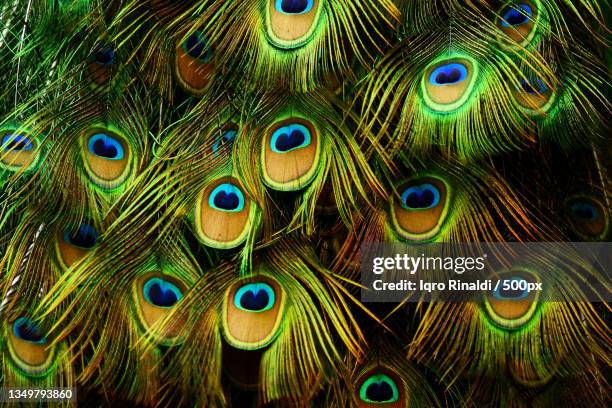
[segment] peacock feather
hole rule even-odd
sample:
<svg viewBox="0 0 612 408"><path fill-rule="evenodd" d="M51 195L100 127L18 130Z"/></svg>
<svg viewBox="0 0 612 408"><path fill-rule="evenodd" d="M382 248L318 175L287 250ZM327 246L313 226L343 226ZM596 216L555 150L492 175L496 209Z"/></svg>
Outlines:
<svg viewBox="0 0 612 408"><path fill-rule="evenodd" d="M0 399L17 390L68 388L77 395L51 402L60 406L203 407L542 407L561 406L594 407L610 405L610 165L609 2L593 0L254 0L234 1L208 0L0 0ZM469 257L487 251L493 266L469 277L544 287L541 291L498 287L475 291L462 299L428 296L424 290L405 290L401 301L369 301L370 251L381 246L420 253L434 247L446 256L466 245ZM415 276L425 281L443 281L449 274L422 269ZM7 404L43 406L50 402L38 399ZM381 277L404 279L397 267Z"/></svg>

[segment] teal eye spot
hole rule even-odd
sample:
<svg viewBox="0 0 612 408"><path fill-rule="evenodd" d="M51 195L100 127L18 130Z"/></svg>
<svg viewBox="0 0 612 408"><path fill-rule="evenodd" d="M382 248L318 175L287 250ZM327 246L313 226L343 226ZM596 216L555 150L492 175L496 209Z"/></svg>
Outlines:
<svg viewBox="0 0 612 408"><path fill-rule="evenodd" d="M107 134L102 133L98 133L90 136L88 143L88 148L91 153L97 156L110 160L120 160L124 158L124 149L120 142L116 139Z"/></svg>
<svg viewBox="0 0 612 408"><path fill-rule="evenodd" d="M26 317L21 317L14 321L13 326L13 333L15 337L21 340L32 343L39 344L45 344L47 341L46 337L43 335L38 325L30 319Z"/></svg>
<svg viewBox="0 0 612 408"><path fill-rule="evenodd" d="M411 210L421 210L433 208L440 202L440 192L436 187L429 183L408 187L401 193L402 207Z"/></svg>
<svg viewBox="0 0 612 408"><path fill-rule="evenodd" d="M298 15L308 13L312 8L315 0L275 0L275 8L278 12L286 14Z"/></svg>
<svg viewBox="0 0 612 408"><path fill-rule="evenodd" d="M203 62L208 62L212 59L213 52L208 40L204 34L199 31L197 31L190 35L183 43L183 50L190 56Z"/></svg>
<svg viewBox="0 0 612 408"><path fill-rule="evenodd" d="M223 183L216 187L211 193L209 199L209 206L217 210L227 212L239 212L244 208L245 202L244 196L241 190L236 186L229 183Z"/></svg>
<svg viewBox="0 0 612 408"><path fill-rule="evenodd" d="M500 284L497 290L493 291L493 297L498 300L518 300L523 299L529 296L528 283L524 278L518 276L514 276L509 279L503 279L510 282L509 284L505 285Z"/></svg>
<svg viewBox="0 0 612 408"><path fill-rule="evenodd" d="M151 304L158 307L168 308L173 307L176 303L182 299L183 295L181 290L174 284L157 276L146 281L143 288L144 299Z"/></svg>
<svg viewBox="0 0 612 408"><path fill-rule="evenodd" d="M429 80L430 84L438 86L447 85L453 85L461 82L467 79L468 73L466 66L460 63L449 63L451 64L442 65L433 70L430 75Z"/></svg>
<svg viewBox="0 0 612 408"><path fill-rule="evenodd" d="M528 23L533 15L533 11L531 7L525 3L521 3L521 4L509 6L503 14L501 23L503 27L516 27Z"/></svg>
<svg viewBox="0 0 612 408"><path fill-rule="evenodd" d="M33 149L33 145L29 137L25 135L19 134L8 134L3 137L2 144L5 151L10 151L8 150L17 151L30 151Z"/></svg>
<svg viewBox="0 0 612 408"><path fill-rule="evenodd" d="M229 148L232 145L237 134L237 130L228 130L219 135L218 135L216 140L212 147L213 153L218 153L220 149L222 151Z"/></svg>
<svg viewBox="0 0 612 408"><path fill-rule="evenodd" d="M88 224L81 224L76 232L68 230L64 230L64 241L69 244L80 248L89 249L93 248L96 244L98 238L98 234L94 227Z"/></svg>
<svg viewBox="0 0 612 408"><path fill-rule="evenodd" d="M572 204L570 208L570 213L573 218L577 220L584 221L594 221L600 218L600 215L598 210L595 206L590 203L586 202L577 202Z"/></svg>
<svg viewBox="0 0 612 408"><path fill-rule="evenodd" d="M361 386L359 393L360 399L365 402L372 403L392 403L398 401L399 397L399 392L396 384L390 377L381 373L370 376Z"/></svg>
<svg viewBox="0 0 612 408"><path fill-rule="evenodd" d="M116 54L113 48L101 42L96 48L93 54L94 60L97 64L104 65L112 65L115 61Z"/></svg>
<svg viewBox="0 0 612 408"><path fill-rule="evenodd" d="M275 303L275 292L271 286L265 283L249 283L238 289L234 297L234 304L238 309L250 312L262 312L271 309Z"/></svg>
<svg viewBox="0 0 612 408"><path fill-rule="evenodd" d="M290 124L278 128L274 131L270 142L272 151L279 153L287 153L294 150L308 146L311 142L311 135L310 131L306 126L299 124Z"/></svg>
<svg viewBox="0 0 612 408"><path fill-rule="evenodd" d="M542 80L538 78L528 80L522 79L519 84L518 88L528 94L542 94L548 91L548 88Z"/></svg>

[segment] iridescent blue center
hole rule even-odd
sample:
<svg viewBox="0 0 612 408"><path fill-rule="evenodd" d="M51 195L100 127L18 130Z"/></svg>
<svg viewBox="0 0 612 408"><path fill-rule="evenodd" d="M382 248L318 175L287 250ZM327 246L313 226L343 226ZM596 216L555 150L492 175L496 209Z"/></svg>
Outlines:
<svg viewBox="0 0 612 408"><path fill-rule="evenodd" d="M237 130L226 130L220 135L218 135L216 140L212 147L213 153L218 153L219 151L223 151L227 149L232 145L237 134Z"/></svg>
<svg viewBox="0 0 612 408"><path fill-rule="evenodd" d="M275 0L275 9L279 12L286 14L291 14L296 15L303 14L309 12L312 8L314 4L314 0Z"/></svg>
<svg viewBox="0 0 612 408"><path fill-rule="evenodd" d="M460 63L450 63L439 66L432 71L429 78L429 84L440 86L445 85L453 85L466 80L468 75L468 71L465 65Z"/></svg>
<svg viewBox="0 0 612 408"><path fill-rule="evenodd" d="M14 151L30 151L33 149L33 145L29 137L23 134L8 134L3 137L2 144L5 151L11 150Z"/></svg>
<svg viewBox="0 0 612 408"><path fill-rule="evenodd" d="M266 283L249 283L238 289L234 297L234 304L239 309L251 312L262 312L270 309L274 306L275 300L275 293L272 287Z"/></svg>
<svg viewBox="0 0 612 408"><path fill-rule="evenodd" d="M571 205L570 210L572 217L578 220L587 221L594 221L598 219L600 215L598 210L593 204L585 202L578 202Z"/></svg>
<svg viewBox="0 0 612 408"><path fill-rule="evenodd" d="M381 373L370 376L361 386L359 394L362 401L375 404L392 403L398 401L399 397L399 392L395 383L390 377Z"/></svg>
<svg viewBox="0 0 612 408"><path fill-rule="evenodd" d="M95 62L101 65L110 65L114 63L116 55L114 49L109 46L104 44L100 44L94 52L94 58Z"/></svg>
<svg viewBox="0 0 612 408"><path fill-rule="evenodd" d="M154 306L168 308L174 306L183 296L182 292L174 283L158 277L148 279L143 288L143 293L146 300Z"/></svg>
<svg viewBox="0 0 612 408"><path fill-rule="evenodd" d="M503 27L509 27L511 26L516 27L525 24L529 22L532 16L533 12L531 7L528 4L522 3L521 4L509 6L507 10L503 14L501 23Z"/></svg>
<svg viewBox="0 0 612 408"><path fill-rule="evenodd" d="M426 183L409 187L404 190L401 195L402 203L402 207L412 210L423 210L432 208L438 205L440 201L440 192L435 186L429 183Z"/></svg>
<svg viewBox="0 0 612 408"><path fill-rule="evenodd" d="M522 79L520 82L520 87L525 93L530 94L542 94L548 91L548 89L543 80L538 78L534 78L529 80Z"/></svg>
<svg viewBox="0 0 612 408"><path fill-rule="evenodd" d="M124 158L124 151L123 147L119 141L108 134L102 133L98 133L90 136L88 143L88 148L91 153L97 156L110 160L120 160Z"/></svg>
<svg viewBox="0 0 612 408"><path fill-rule="evenodd" d="M183 43L183 50L190 56L203 62L208 62L212 57L213 52L208 40L204 34L199 31L197 31L190 35Z"/></svg>
<svg viewBox="0 0 612 408"><path fill-rule="evenodd" d="M72 231L68 229L64 231L64 241L74 246L86 249L90 249L95 246L98 238L98 234L94 227L88 224L81 224L77 231Z"/></svg>
<svg viewBox="0 0 612 408"><path fill-rule="evenodd" d="M14 321L13 326L13 333L15 337L21 340L37 344L45 344L47 341L46 337L43 335L38 325L30 319L26 317L20 317Z"/></svg>
<svg viewBox="0 0 612 408"><path fill-rule="evenodd" d="M513 285L514 284L504 285L500 284L497 290L493 294L494 298L500 300L518 300L523 299L529 296L529 292L527 282L525 279L519 276L514 276L508 279L506 277L503 281L513 281L518 283ZM517 289L513 289L514 286Z"/></svg>
<svg viewBox="0 0 612 408"><path fill-rule="evenodd" d="M239 212L244 208L245 202L244 196L241 190L236 186L230 183L223 183L216 187L211 193L209 197L209 206L217 210L227 212Z"/></svg>
<svg viewBox="0 0 612 408"><path fill-rule="evenodd" d="M307 127L298 123L290 124L280 127L273 132L270 144L272 151L278 153L287 153L294 150L308 146L311 142L311 132Z"/></svg>

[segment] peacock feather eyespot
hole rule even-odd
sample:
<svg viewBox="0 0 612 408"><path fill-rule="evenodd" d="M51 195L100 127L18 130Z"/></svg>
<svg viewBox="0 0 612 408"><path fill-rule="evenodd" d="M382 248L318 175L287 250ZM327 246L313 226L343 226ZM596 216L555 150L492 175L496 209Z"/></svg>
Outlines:
<svg viewBox="0 0 612 408"><path fill-rule="evenodd" d="M13 333L15 337L19 339L30 343L39 344L43 344L47 343L47 340L37 324L30 319L26 317L19 317L13 324Z"/></svg>
<svg viewBox="0 0 612 408"><path fill-rule="evenodd" d="M131 150L126 138L116 131L106 128L93 128L84 132L82 143L83 147L82 154L86 174L91 181L97 186L105 190L112 190L122 185L130 175L132 168L132 157Z"/></svg>
<svg viewBox="0 0 612 408"><path fill-rule="evenodd" d="M554 102L554 95L555 95L542 79L534 76L529 76L526 78L522 78L514 88L513 91L513 96L521 108L531 113L543 113L548 111Z"/></svg>
<svg viewBox="0 0 612 408"><path fill-rule="evenodd" d="M425 210L433 208L439 204L440 200L440 192L437 187L429 183L407 187L401 194L401 206L406 209L411 210Z"/></svg>
<svg viewBox="0 0 612 408"><path fill-rule="evenodd" d="M439 66L433 70L429 78L429 83L433 85L441 86L454 84L465 81L468 75L468 71L465 65L458 63L450 63Z"/></svg>
<svg viewBox="0 0 612 408"><path fill-rule="evenodd" d="M36 322L29 317L21 316L9 324L9 329L6 337L8 340L8 347L12 362L26 375L32 377L45 376L52 364L54 353L54 347L49 347L47 337Z"/></svg>
<svg viewBox="0 0 612 408"><path fill-rule="evenodd" d="M211 84L215 69L214 49L213 45L202 31L198 30L181 39L176 49L176 57L174 70L178 81L182 88L187 92L195 96L202 96Z"/></svg>
<svg viewBox="0 0 612 408"><path fill-rule="evenodd" d="M59 263L62 268L66 269L87 255L98 243L98 232L91 224L83 223L76 228L70 227L58 232L56 243L56 252Z"/></svg>
<svg viewBox="0 0 612 408"><path fill-rule="evenodd" d="M308 120L296 117L292 117L278 122L272 125L267 132L262 148L261 158L264 184L276 190L283 191L293 191L298 190L309 184L317 174L321 160L321 153L320 139L313 124Z"/></svg>
<svg viewBox="0 0 612 408"><path fill-rule="evenodd" d="M228 290L224 299L222 328L225 340L233 347L245 350L253 350L262 348L270 344L279 333L285 306L285 296L279 284L265 273L261 273L265 268L260 265L258 274L239 281Z"/></svg>
<svg viewBox="0 0 612 408"><path fill-rule="evenodd" d="M298 48L303 46L310 42L316 30L322 11L322 4L324 0L266 0L270 3L266 9L266 27L265 31L268 42L273 46L281 49L290 50Z"/></svg>
<svg viewBox="0 0 612 408"><path fill-rule="evenodd" d="M359 393L360 399L365 402L378 404L383 403L392 403L398 401L399 397L398 389L394 381L387 375L380 373L378 374L374 374L364 381L360 388Z"/></svg>
<svg viewBox="0 0 612 408"><path fill-rule="evenodd" d="M237 129L232 127L222 130L216 137L211 149L214 155L218 155L223 152L230 151L235 139L237 135Z"/></svg>
<svg viewBox="0 0 612 408"><path fill-rule="evenodd" d="M118 140L107 134L103 133L97 133L90 137L88 143L88 148L91 153L97 156L105 158L109 160L120 160L124 158L124 151L122 145Z"/></svg>
<svg viewBox="0 0 612 408"><path fill-rule="evenodd" d="M478 72L478 67L476 63L473 59L466 57L458 56L458 57L439 60L430 65L425 71L422 82L421 91L423 100L428 107L433 111L437 113L449 113L463 106L468 100L473 92Z"/></svg>
<svg viewBox="0 0 612 408"><path fill-rule="evenodd" d="M314 0L275 0L275 9L281 13L298 15L303 14L309 12L312 8L314 4Z"/></svg>
<svg viewBox="0 0 612 408"><path fill-rule="evenodd" d="M595 221L601 217L599 210L591 203L581 202L577 202L572 204L570 208L570 213L574 219L582 221Z"/></svg>
<svg viewBox="0 0 612 408"><path fill-rule="evenodd" d="M244 209L245 201L244 195L238 186L230 183L224 183L217 186L211 193L209 199L209 206L219 211L230 212L239 212Z"/></svg>
<svg viewBox="0 0 612 408"><path fill-rule="evenodd" d="M184 52L191 56L192 58L197 59L203 62L208 62L211 60L213 53L212 47L210 45L208 40L204 34L199 31L197 31L192 34L188 36L183 43L183 48Z"/></svg>
<svg viewBox="0 0 612 408"><path fill-rule="evenodd" d="M519 3L521 4L511 5L507 6L503 14L501 23L503 27L509 27L511 26L516 27L521 25L526 24L531 20L533 13L531 6L525 3Z"/></svg>
<svg viewBox="0 0 612 408"><path fill-rule="evenodd" d="M398 198L392 196L390 200L390 209L391 223L397 235L403 239L418 241L433 239L438 233L447 216L448 208L448 188L443 180L429 176L410 180L400 185L397 190L399 194Z"/></svg>
<svg viewBox="0 0 612 408"><path fill-rule="evenodd" d="M539 1L523 1L521 2L512 2L502 7L498 14L497 23L498 27L504 35L504 40L508 41L512 44L516 44L524 46L534 38L539 19Z"/></svg>
<svg viewBox="0 0 612 408"><path fill-rule="evenodd" d="M213 181L206 187L202 191L198 196L195 208L194 227L196 235L203 244L210 247L220 249L228 249L236 247L242 244L253 227L254 220L257 208L247 196L240 182L231 176L224 176Z"/></svg>
<svg viewBox="0 0 612 408"><path fill-rule="evenodd" d="M145 282L143 289L143 294L146 301L152 305L157 307L168 308L174 307L182 298L183 296L181 289L171 282L159 277L153 277Z"/></svg>
<svg viewBox="0 0 612 408"><path fill-rule="evenodd" d="M498 327L508 330L518 329L524 326L532 320L538 307L539 291L529 291L527 286L531 283L538 283L539 280L535 274L525 269L516 269L499 273L494 279L502 282L496 290L486 293L485 298L485 309L489 320Z"/></svg>
<svg viewBox="0 0 612 408"><path fill-rule="evenodd" d="M4 136L2 142L3 150L8 151L31 151L33 148L33 144L29 137L24 134L8 134Z"/></svg>
<svg viewBox="0 0 612 408"><path fill-rule="evenodd" d="M165 320L179 303L183 299L187 286L174 275L170 275L161 271L152 271L139 278L133 285L133 297L135 310L139 321L143 329L150 334L156 343L164 345L174 345L181 341L180 335L182 324L181 320L162 325Z"/></svg>
<svg viewBox="0 0 612 408"><path fill-rule="evenodd" d="M546 85L542 80L538 78L531 79L533 80L529 80L521 79L519 86L522 91L529 94L543 94L548 91L548 87Z"/></svg>
<svg viewBox="0 0 612 408"><path fill-rule="evenodd" d="M234 303L237 308L244 311L253 312L263 312L269 310L274 306L275 300L275 296L274 289L266 283L259 282L257 283L249 283L239 288L234 297Z"/></svg>
<svg viewBox="0 0 612 408"><path fill-rule="evenodd" d="M595 198L587 195L576 195L565 200L564 207L565 217L572 232L582 239L589 240L599 240L605 238L609 229L609 222L608 215L603 204Z"/></svg>
<svg viewBox="0 0 612 408"><path fill-rule="evenodd" d="M111 46L104 44L100 44L96 49L93 54L93 59L95 63L102 65L110 65L114 64L116 56L115 50Z"/></svg>
<svg viewBox="0 0 612 408"><path fill-rule="evenodd" d="M395 371L386 366L376 365L361 372L355 382L354 394L357 402L357 406L361 408L372 407L403 408L408 406L407 392L404 383Z"/></svg>
<svg viewBox="0 0 612 408"><path fill-rule="evenodd" d="M529 291L527 287L528 282L523 278L519 276L511 276L506 278L505 277L505 281L510 283L507 288L502 285L500 285L497 289L493 291L493 297L497 300L518 300L523 299L529 296ZM514 281L517 284L513 284Z"/></svg>
<svg viewBox="0 0 612 408"><path fill-rule="evenodd" d="M26 132L11 128L0 129L0 137L2 141L0 153L0 166L5 169L13 171L23 170L27 170L33 167L38 162L39 153L35 139Z"/></svg>
<svg viewBox="0 0 612 408"><path fill-rule="evenodd" d="M88 58L87 67L90 76L93 82L92 85L94 87L101 86L107 83L111 78L113 69L117 58L115 49L111 45L104 43L99 43Z"/></svg>
<svg viewBox="0 0 612 408"><path fill-rule="evenodd" d="M81 224L78 228L76 232L66 229L64 232L64 242L77 247L88 250L93 248L97 244L98 234L94 227L88 224Z"/></svg>
<svg viewBox="0 0 612 408"><path fill-rule="evenodd" d="M272 151L276 153L287 153L296 149L307 147L311 142L311 135L309 129L303 125L298 123L294 124L290 124L277 128L273 133L270 143Z"/></svg>

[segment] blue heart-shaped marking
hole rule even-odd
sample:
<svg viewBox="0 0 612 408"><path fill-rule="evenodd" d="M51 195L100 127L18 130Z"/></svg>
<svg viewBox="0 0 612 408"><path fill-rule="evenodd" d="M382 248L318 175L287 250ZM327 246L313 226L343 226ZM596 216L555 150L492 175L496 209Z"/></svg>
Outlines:
<svg viewBox="0 0 612 408"><path fill-rule="evenodd" d="M159 307L173 307L182 297L182 292L176 285L166 280L159 278L150 278L145 284L144 289L145 299L152 304Z"/></svg>
<svg viewBox="0 0 612 408"><path fill-rule="evenodd" d="M230 211L238 208L239 204L239 199L237 195L233 192L220 191L215 195L214 200L215 206L221 209Z"/></svg>
<svg viewBox="0 0 612 408"><path fill-rule="evenodd" d="M244 208L245 200L241 190L235 185L228 183L224 183L217 186L211 193L209 199L209 205L210 207L220 211L231 212L239 212Z"/></svg>
<svg viewBox="0 0 612 408"><path fill-rule="evenodd" d="M4 150L23 151L30 151L33 149L33 145L29 137L25 135L21 134L8 134L3 137L2 144L4 146Z"/></svg>
<svg viewBox="0 0 612 408"><path fill-rule="evenodd" d="M306 13L312 9L315 0L276 0L275 5L276 10L282 13L287 14L292 14L297 15Z"/></svg>
<svg viewBox="0 0 612 408"><path fill-rule="evenodd" d="M576 219L588 221L593 221L599 218L599 214L597 210L592 204L586 203L574 203L571 207L571 213Z"/></svg>
<svg viewBox="0 0 612 408"><path fill-rule="evenodd" d="M425 183L426 184L417 185L406 188L402 194L402 205L404 208L416 210L421 209L429 209L434 207L440 202L440 194L437 188L431 184Z"/></svg>
<svg viewBox="0 0 612 408"><path fill-rule="evenodd" d="M291 124L279 127L274 131L270 142L272 151L279 153L287 153L294 150L308 146L311 142L311 135L310 131L305 125L297 124Z"/></svg>
<svg viewBox="0 0 612 408"><path fill-rule="evenodd" d="M528 81L524 79L520 81L520 88L525 92L529 94L540 94L545 93L548 89L545 84L540 78L535 78Z"/></svg>
<svg viewBox="0 0 612 408"><path fill-rule="evenodd" d="M96 245L98 234L94 227L88 224L81 224L76 232L74 233L67 229L64 233L64 241L70 244L81 248L90 249Z"/></svg>
<svg viewBox="0 0 612 408"><path fill-rule="evenodd" d="M183 50L190 56L203 62L207 62L211 59L212 55L212 49L210 46L209 42L204 34L198 31L188 37L183 44Z"/></svg>
<svg viewBox="0 0 612 408"><path fill-rule="evenodd" d="M393 397L393 390L389 383L383 380L379 382L374 382L369 385L366 390L366 396L368 400L376 402L385 402L391 400Z"/></svg>
<svg viewBox="0 0 612 408"><path fill-rule="evenodd" d="M237 134L237 130L227 130L217 137L215 142L212 147L213 153L217 154L220 150L223 151L230 148L231 144L232 145Z"/></svg>
<svg viewBox="0 0 612 408"><path fill-rule="evenodd" d="M37 324L28 318L24 317L16 319L13 325L13 332L16 337L22 340L33 343L44 344L46 341L46 337L42 334L40 329Z"/></svg>
<svg viewBox="0 0 612 408"><path fill-rule="evenodd" d="M240 305L245 309L253 311L259 311L264 309L268 305L269 301L269 295L265 291L261 290L253 291L255 290L251 290L245 292L240 299Z"/></svg>
<svg viewBox="0 0 612 408"><path fill-rule="evenodd" d="M437 86L450 85L456 84L463 81L467 78L468 73L467 69L464 64L456 63L450 63L448 64L442 65L434 69L431 74L429 80L430 83Z"/></svg>
<svg viewBox="0 0 612 408"><path fill-rule="evenodd" d="M99 133L90 137L88 144L89 151L95 155L110 160L120 160L124 158L124 151L123 147L119 141L113 137L104 133Z"/></svg>
<svg viewBox="0 0 612 408"><path fill-rule="evenodd" d="M514 5L510 6L507 11L503 15L502 26L507 27L511 26L515 27L528 23L533 13L531 8L529 5L522 3L524 4Z"/></svg>
<svg viewBox="0 0 612 408"><path fill-rule="evenodd" d="M359 392L360 400L370 403L388 403L398 401L399 397L399 391L394 381L389 376L379 373L371 376L362 383Z"/></svg>
<svg viewBox="0 0 612 408"><path fill-rule="evenodd" d="M262 312L270 309L274 306L275 300L275 293L271 286L265 283L251 283L243 286L237 290L234 299L235 306L242 310L250 312Z"/></svg>
<svg viewBox="0 0 612 408"><path fill-rule="evenodd" d="M304 133L300 129L295 129L288 133L284 133L280 134L276 141L275 146L277 150L284 152L294 149L304 143L305 139Z"/></svg>
<svg viewBox="0 0 612 408"><path fill-rule="evenodd" d="M101 65L110 65L114 63L116 54L113 48L104 44L100 44L94 53L94 58L95 62Z"/></svg>
<svg viewBox="0 0 612 408"><path fill-rule="evenodd" d="M112 159L117 156L117 148L113 145L109 143L102 139L99 139L94 142L94 152L99 156L100 156Z"/></svg>

